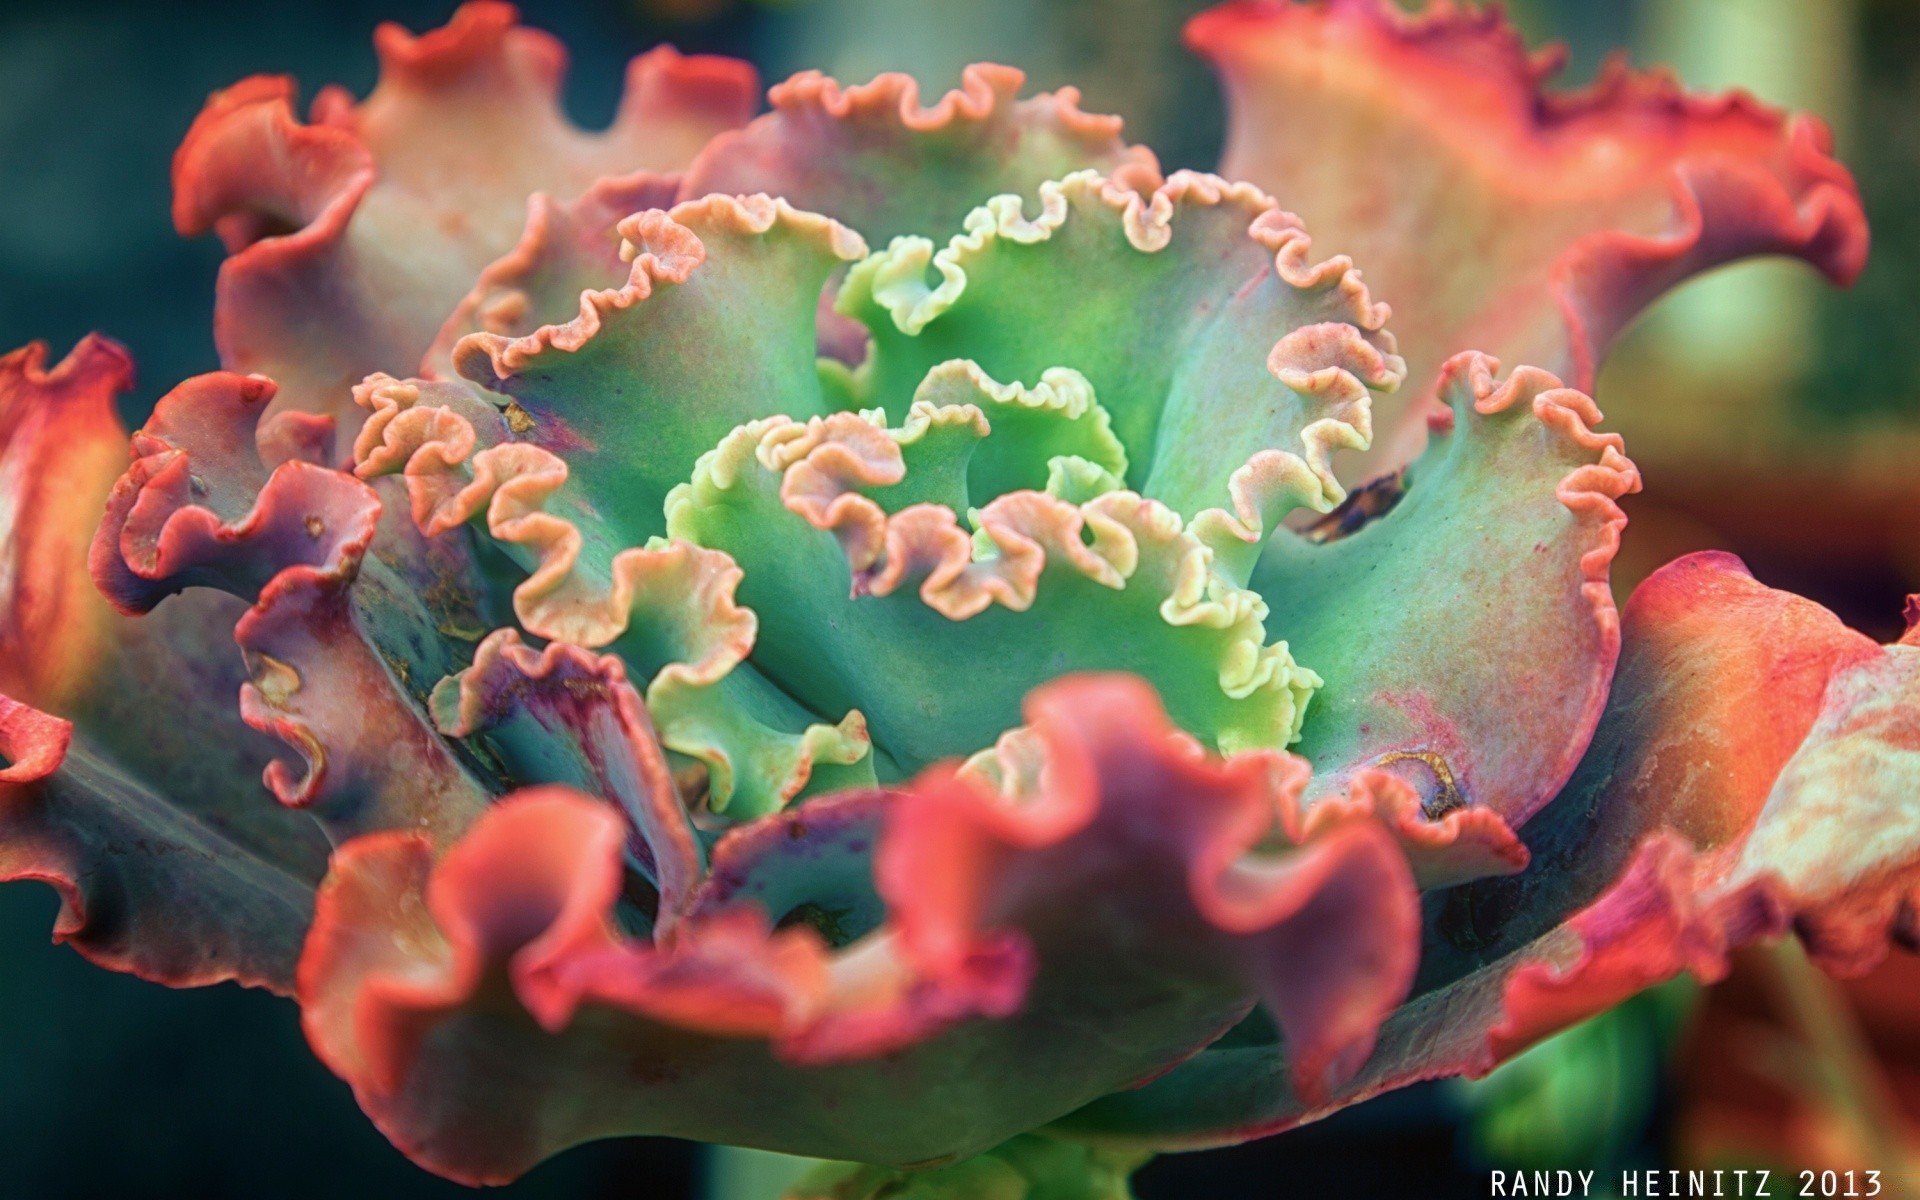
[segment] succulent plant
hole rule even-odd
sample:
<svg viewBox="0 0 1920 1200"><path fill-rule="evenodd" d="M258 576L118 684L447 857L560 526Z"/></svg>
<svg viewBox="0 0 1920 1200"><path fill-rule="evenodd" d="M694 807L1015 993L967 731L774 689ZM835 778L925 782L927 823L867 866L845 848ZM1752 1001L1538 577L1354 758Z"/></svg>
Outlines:
<svg viewBox="0 0 1920 1200"><path fill-rule="evenodd" d="M1543 91L1552 69L1495 16L1340 0L1229 4L1188 29L1225 77L1233 112L1224 176L1172 172L1065 91L1019 100L1020 72L981 65L930 108L904 75L847 88L811 72L773 88L763 116L746 65L655 50L635 60L612 128L583 134L559 113L560 48L485 1L424 36L380 30L381 82L364 102L329 87L298 120L290 80L253 78L213 97L175 158L176 224L226 241L214 319L223 370L181 383L128 443L114 413L130 360L97 337L51 368L36 345L0 365L0 872L60 889L59 935L102 964L177 986L231 979L295 995L312 1045L401 1149L448 1177L496 1183L583 1139L652 1132L866 1164L823 1170L807 1194L868 1196L910 1167L924 1195L1111 1195L1145 1154L1260 1137L1418 1078L1482 1072L1539 1038L1684 970L1714 977L1731 946L1794 929L1824 966L1857 970L1920 932L1920 645L1879 646L1711 554L1669 565L1616 613L1607 574L1639 475L1585 393L1609 339L1666 287L1747 253L1791 253L1845 282L1867 249L1858 197L1817 122L1613 67L1582 94Z"/></svg>

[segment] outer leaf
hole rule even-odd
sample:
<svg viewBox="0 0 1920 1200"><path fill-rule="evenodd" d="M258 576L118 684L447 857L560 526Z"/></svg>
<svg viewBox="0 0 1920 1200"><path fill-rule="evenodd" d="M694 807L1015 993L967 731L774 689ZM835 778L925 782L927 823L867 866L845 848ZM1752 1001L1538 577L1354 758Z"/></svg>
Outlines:
<svg viewBox="0 0 1920 1200"><path fill-rule="evenodd" d="M896 1164L979 1152L1101 1090L1161 1072L1266 996L1296 1045L1293 1069L1306 1086L1332 1084L1355 1065L1411 974L1416 902L1405 864L1386 829L1362 811L1303 827L1294 802L1303 778L1295 761L1267 753L1210 761L1171 729L1139 683L1110 677L1057 684L1034 698L1035 735L1007 745L994 775L1026 795L1018 805L944 769L892 799L873 792L824 798L735 833L715 847L713 879L672 935L651 946L631 942L610 923L623 831L606 806L551 791L525 793L491 810L435 868L425 841L395 832L357 840L338 853L300 976L309 1036L397 1143L434 1169L473 1181L505 1179L568 1143L618 1132L649 1131ZM889 917L869 934L859 864L884 818L877 880Z"/></svg>
<svg viewBox="0 0 1920 1200"><path fill-rule="evenodd" d="M1868 236L1851 175L1830 157L1830 136L1818 119L1768 109L1742 93L1706 98L1685 93L1669 74L1635 74L1614 60L1586 92L1553 95L1542 85L1565 61L1553 49L1533 57L1499 12L1436 3L1424 16L1406 16L1389 0L1237 0L1194 18L1186 38L1223 73L1231 113L1224 173L1271 188L1328 246L1363 262L1376 289L1396 306L1395 329L1417 385L1393 410L1381 410L1376 451L1349 476L1363 479L1415 457L1441 363L1470 347L1546 368L1586 391L1611 338L1662 291L1701 271L1749 254L1784 253L1801 257L1842 283L1859 274Z"/></svg>
<svg viewBox="0 0 1920 1200"><path fill-rule="evenodd" d="M0 691L27 702L58 708L84 687L90 667L115 622L76 563L73 548L89 539L107 485L125 463L125 436L112 407L114 395L132 385L133 363L123 348L105 338L89 337L49 371L45 344L35 343L0 357L0 644Z"/></svg>
<svg viewBox="0 0 1920 1200"><path fill-rule="evenodd" d="M125 435L114 412L114 395L131 382L131 363L119 346L91 337L50 370L39 344L0 358L0 727L0 878L41 880L57 888L63 901L54 934L104 966L181 986L229 979L287 991L327 848L310 816L279 808L258 781L271 745L240 723L233 704L245 672L225 633L244 606L228 597L199 592L148 623L121 618L94 590L84 561L88 535L124 458Z"/></svg>
<svg viewBox="0 0 1920 1200"><path fill-rule="evenodd" d="M1706 553L1675 562L1643 583L1627 607L1620 672L1592 746L1563 794L1523 831L1534 860L1521 876L1479 881L1431 898L1420 974L1409 1002L1384 1025L1377 1054L1332 1105L1298 1097L1254 1046L1220 1044L1140 1091L1107 1097L1060 1126L1096 1140L1194 1146L1259 1137L1391 1088L1438 1075L1479 1074L1540 1038L1685 970L1710 980L1724 974L1730 948L1794 928L1830 970L1859 971L1884 954L1889 936L1911 941L1920 907L1920 836L1911 802L1920 773L1920 658L1912 646L1877 647L1810 602L1760 586L1730 556Z"/></svg>
<svg viewBox="0 0 1920 1200"><path fill-rule="evenodd" d="M616 122L602 134L584 134L567 122L558 100L565 51L549 35L516 27L512 6L480 0L461 7L447 27L416 38L390 24L376 32L382 80L365 102L357 105L339 88L324 89L314 101L312 125L294 117L292 80L257 76L213 96L174 159L175 222L184 234L218 229L231 254L221 273L214 326L223 364L237 371L270 373L284 388L283 406L357 420L348 389L374 369L412 369L481 269L513 247L525 220L528 195L541 191L567 203L605 176L678 169L714 134L744 122L754 107L755 74L744 62L683 57L664 47L634 60Z"/></svg>

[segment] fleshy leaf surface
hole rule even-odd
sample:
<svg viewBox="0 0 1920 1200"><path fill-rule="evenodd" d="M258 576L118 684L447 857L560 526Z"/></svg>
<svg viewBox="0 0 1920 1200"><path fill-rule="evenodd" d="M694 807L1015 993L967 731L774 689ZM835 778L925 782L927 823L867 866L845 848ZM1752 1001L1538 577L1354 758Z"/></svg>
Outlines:
<svg viewBox="0 0 1920 1200"><path fill-rule="evenodd" d="M517 784L567 784L617 802L634 829L628 852L657 892L656 926L669 925L679 916L704 868L704 849L679 794L641 698L627 681L624 662L614 655L596 655L559 641L535 652L511 629L498 631L481 644L472 667L438 684L431 700L437 727L453 737L485 733L488 749L499 757L510 780Z"/></svg>
<svg viewBox="0 0 1920 1200"><path fill-rule="evenodd" d="M1606 698L1619 645L1618 622L1607 574L1626 519L1615 501L1640 485L1618 435L1594 432L1601 415L1590 399L1542 371L1524 367L1499 380L1494 360L1470 353L1451 361L1441 384L1450 407L1422 458L1410 468L1404 497L1351 535L1320 544L1284 533L1270 542L1253 573L1252 588L1270 600L1273 624L1326 679L1301 748L1335 788L1349 770L1385 766L1419 786L1435 814L1463 806L1489 808L1517 827L1555 796L1585 749Z"/></svg>
<svg viewBox="0 0 1920 1200"><path fill-rule="evenodd" d="M473 285L443 325L425 359L423 374L436 379L458 379L452 360L453 349L468 334L485 332L508 338L527 337L543 326L563 324L582 314L582 293L607 289L629 273L621 256L623 239L617 227L622 219L637 212L672 207L678 191L678 177L643 173L602 179L571 202L560 202L539 191L529 198L526 223L514 248L482 269Z"/></svg>
<svg viewBox="0 0 1920 1200"><path fill-rule="evenodd" d="M781 198L714 196L623 219L621 257L632 264L625 285L582 293L577 317L514 339L481 332L463 340L453 352L456 369L485 388L513 396L527 415L529 440L569 456L571 470L631 544L664 531L664 495L689 474L696 459L738 423L775 412L801 419L827 411L818 375L813 321L821 286L835 267L866 252L860 237L834 220L795 209Z"/></svg>
<svg viewBox="0 0 1920 1200"><path fill-rule="evenodd" d="M434 543L459 543L464 522L483 529L528 574L513 587L513 607L523 626L536 636L593 647L611 645L646 678L646 702L666 747L704 762L708 811L749 818L778 808L806 791L873 781L869 738L857 710L828 721L770 683L746 658L757 637L757 615L735 601L741 572L728 555L681 541L649 538L644 545L624 544L622 533L573 477L569 459L533 442L515 440L513 413L499 414L465 385L373 377L355 393L373 413L356 442L359 475L376 477L401 471L417 529Z"/></svg>
<svg viewBox="0 0 1920 1200"><path fill-rule="evenodd" d="M1019 101L1020 72L983 64L929 108L902 74L847 88L809 71L776 88L756 121L750 67L658 49L635 60L612 128L585 134L562 114L560 46L485 0L423 37L380 29L381 81L364 103L330 87L296 120L291 80L257 77L213 97L175 158L176 224L226 241L215 319L225 371L180 384L123 451L111 404L130 367L100 340L49 372L38 349L0 359L0 877L50 881L65 902L56 932L108 964L174 983L293 985L314 1047L407 1154L468 1183L504 1182L573 1142L631 1132L687 1136L836 1159L802 1196L1115 1197L1146 1150L1255 1137L1429 1075L1472 1073L1679 970L1717 978L1732 947L1793 928L1830 970L1863 970L1894 940L1920 941L1920 632L1882 648L1712 555L1670 566L1616 615L1606 579L1638 474L1588 398L1538 367L1499 368L1468 341L1589 385L1606 342L1658 292L1719 261L1778 250L1850 279L1866 248L1857 195L1818 124L1610 67L1588 94L1556 98L1503 19L1442 4L1415 18L1385 0L1240 0L1189 26L1232 92L1229 178L1160 168L1067 90ZM1352 254L1402 307L1392 333Z"/></svg>
<svg viewBox="0 0 1920 1200"><path fill-rule="evenodd" d="M838 414L804 424L775 417L739 428L701 462L692 482L668 500L672 535L728 553L743 568L742 599L762 615L756 661L769 676L820 711L862 711L882 760L906 771L979 748L1016 723L1027 691L1058 674L1079 670L1130 670L1152 680L1183 727L1224 752L1284 746L1296 736L1318 676L1295 663L1284 643L1268 643L1261 598L1212 572L1210 551L1168 507L1128 491L1108 491L1079 505L1039 490L1012 491L971 510L972 534L958 523L969 506L965 470L943 464L959 446L994 438L978 406L918 406L899 430L878 425L879 415ZM908 461L931 443L921 466L942 484L925 484ZM964 690L951 686L957 670L970 680Z"/></svg>
<svg viewBox="0 0 1920 1200"><path fill-rule="evenodd" d="M836 307L866 324L874 336L870 359L855 378L861 407L881 407L899 421L927 373L941 362L968 358L998 380L1037 380L1050 368L1076 369L1090 382L1129 458L1128 483L1188 514L1225 501L1229 473L1258 451L1276 447L1301 459L1312 475L1295 502L1324 512L1343 497L1329 462L1336 449L1365 447L1371 435L1371 393L1396 388L1404 372L1383 306L1374 303L1348 258L1310 259L1311 243L1297 222L1252 185L1182 170L1151 191L1086 170L1041 186L1034 216L1018 195L997 196L967 215L963 229L939 250L926 236L900 236L851 270Z"/></svg>

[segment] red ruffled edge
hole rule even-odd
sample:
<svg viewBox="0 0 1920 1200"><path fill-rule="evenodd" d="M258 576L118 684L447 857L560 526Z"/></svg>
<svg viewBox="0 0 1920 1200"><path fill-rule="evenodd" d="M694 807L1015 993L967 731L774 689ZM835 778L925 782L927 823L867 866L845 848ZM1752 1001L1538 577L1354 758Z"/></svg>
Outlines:
<svg viewBox="0 0 1920 1200"><path fill-rule="evenodd" d="M97 588L124 614L137 616L187 586L214 585L267 607L269 585L290 586L286 573L303 569L336 588L350 582L375 534L382 505L372 489L351 475L307 458L329 440L330 420L292 411L259 425L276 389L266 377L218 372L191 378L161 399L147 425L133 437L134 462L113 488L88 559Z"/></svg>
<svg viewBox="0 0 1920 1200"><path fill-rule="evenodd" d="M658 896L655 929L664 932L677 923L701 877L706 855L679 792L644 701L628 679L626 663L616 654L599 654L577 645L555 641L537 649L525 643L516 629L495 630L480 643L468 668L436 685L431 702L437 728L448 737L470 737L518 712L529 713L552 733L556 724L566 729L601 795L622 806L631 825L627 849L651 877Z"/></svg>
<svg viewBox="0 0 1920 1200"><path fill-rule="evenodd" d="M559 40L540 30L520 28L518 8L495 0L471 0L459 6L445 25L417 35L396 22L382 22L373 32L373 43L379 63L381 83L401 89L431 87L452 82L478 68L499 68L517 59L548 85L557 89L567 66L567 52ZM316 113L317 118L335 123L345 110Z"/></svg>
<svg viewBox="0 0 1920 1200"><path fill-rule="evenodd" d="M188 587L212 587L252 602L233 630L253 677L240 691L240 717L249 727L274 736L301 757L303 769L276 758L264 769L265 786L284 806L307 809L351 833L362 820L401 822L445 837L485 801L438 737L403 697L384 662L362 639L349 594L378 531L383 505L373 489L350 473L311 461L330 440L331 421L308 413L285 412L261 422L276 391L267 378L220 372L192 378L162 399L146 426L133 437L135 460L113 488L88 557L95 584L119 611L135 617ZM323 725L349 728L363 748L378 744L386 759L357 761L328 741ZM382 811L370 798L377 794L401 808ZM328 703L347 706L330 723ZM389 722L376 736L370 723Z"/></svg>
<svg viewBox="0 0 1920 1200"><path fill-rule="evenodd" d="M550 90L558 91L569 63L565 44L541 30L520 26L517 6L492 0L470 0L459 7L444 26L417 35L397 23L385 22L372 35L382 83L396 88L425 90L454 81L478 69L503 69L514 62L522 65ZM747 61L712 55L685 55L664 44L635 57L627 66L625 91L615 127L644 114L651 120L663 111L678 110L735 127L751 119L757 106L759 87L758 71ZM315 97L315 122L342 126L350 122L354 101L345 90L333 85Z"/></svg>
<svg viewBox="0 0 1920 1200"><path fill-rule="evenodd" d="M1407 14L1387 0L1331 0L1314 6L1291 0L1233 0L1192 18L1184 33L1189 47L1225 68L1255 42L1295 40L1308 47L1349 40L1362 42L1367 54L1392 63L1405 95L1445 97L1430 109L1454 127L1478 125L1480 141L1611 137L1629 141L1648 136L1648 127L1689 144L1672 152L1670 183L1677 229L1652 238L1603 229L1578 238L1552 268L1554 292L1566 322L1573 386L1590 389L1599 355L1624 323L1665 289L1702 270L1747 254L1781 253L1801 257L1839 284L1850 284L1864 268L1870 235L1852 174L1831 156L1832 134L1819 118L1775 110L1740 89L1715 96L1689 93L1669 70L1635 71L1620 57L1609 58L1592 85L1558 93L1546 87L1567 61L1564 45L1529 54L1523 38L1497 6L1475 10L1436 0L1421 15ZM1709 228L1708 211L1743 218ZM1772 154L1785 158L1771 168L1760 160ZM1693 143L1725 138L1727 147Z"/></svg>
<svg viewBox="0 0 1920 1200"><path fill-rule="evenodd" d="M350 222L377 178L373 156L353 133L326 124L302 124L294 114L295 82L290 77L254 76L211 96L172 159L173 221L183 237L215 230L229 253L219 272L213 336L223 363L243 361L248 321L243 306L223 301L271 289L277 280L318 268L342 249Z"/></svg>
<svg viewBox="0 0 1920 1200"><path fill-rule="evenodd" d="M33 487L55 476L42 457L119 425L113 406L114 395L133 386L134 362L122 346L98 335L89 335L50 370L47 366L48 346L36 341L0 357L0 460L20 488ZM53 775L65 759L73 734L72 724L0 692L0 818L13 806L32 803L30 786ZM14 577L10 593L0 596L0 685L31 695L39 682L27 669L32 655L47 652L38 644L40 629L32 611L38 586L58 587L59 564L43 579L30 565L40 557L31 541L41 523L20 521L0 548L9 558L7 574ZM57 942L77 936L87 925L85 898L71 866L31 853L0 865L0 881L38 881L53 887L62 901L53 934ZM3 502L23 511L33 502L25 495L8 495ZM77 434L65 428L67 421L82 426Z"/></svg>
<svg viewBox="0 0 1920 1200"><path fill-rule="evenodd" d="M351 132L325 124L306 125L294 115L296 84L290 76L253 76L212 95L190 128L172 160L173 222L183 237L216 231L232 257L224 270L264 270L337 241L375 176L372 156Z"/></svg>
<svg viewBox="0 0 1920 1200"><path fill-rule="evenodd" d="M1572 918L1554 939L1573 949L1571 961L1559 965L1546 960L1526 963L1507 981L1501 997L1501 1019L1487 1031L1485 1070L1555 1033L1611 1008L1645 989L1689 971L1702 982L1718 982L1728 971L1730 953L1741 945L1782 935L1790 928L1792 909L1788 898L1772 887L1756 885L1717 895L1712 887L1713 863L1677 833L1662 830L1640 845L1627 869L1602 898Z"/></svg>
<svg viewBox="0 0 1920 1200"><path fill-rule="evenodd" d="M424 358L422 374L426 379L450 380L459 378L452 365L455 346L468 334L483 332L510 336L529 333L543 325L563 323L580 312L580 293L616 286L630 271L619 257L620 239L608 235L623 218L635 213L671 207L679 186L678 176L639 173L602 179L571 203L561 203L540 192L530 197L527 223L516 245L481 271L474 284L442 326Z"/></svg>
<svg viewBox="0 0 1920 1200"><path fill-rule="evenodd" d="M134 386L134 363L128 351L118 343L99 334L89 334L78 342L66 357L49 369L46 364L49 346L37 340L0 357L0 452L10 451L34 417L50 413L78 420L119 424L113 408L114 396Z"/></svg>
<svg viewBox="0 0 1920 1200"><path fill-rule="evenodd" d="M819 798L721 841L711 871L730 886L703 890L680 925L653 944L632 941L615 923L627 829L612 807L561 786L526 789L495 804L437 861L427 838L399 830L357 838L337 850L297 977L306 1030L320 1058L350 1082L389 1137L434 1170L471 1182L500 1182L570 1142L566 1129L542 1129L540 1148L507 1151L515 1163L448 1161L445 1143L402 1117L445 1081L412 1078L427 1039L483 1037L456 1015L514 1002L552 1035L567 1033L584 1007L602 1011L586 1028L604 1030L607 1010L704 1036L769 1039L776 1060L821 1066L903 1051L968 1018L1016 1019L1042 960L1014 920L1038 890L1071 890L1075 856L1139 855L1141 897L1162 924L1190 904L1196 933L1169 952L1214 960L1202 973L1266 998L1289 1035L1289 1065L1301 1088L1318 1095L1360 1066L1379 1026L1411 986L1419 939L1419 898L1401 845L1372 811L1299 812L1299 760L1264 752L1214 760L1169 725L1150 687L1126 676L1087 676L1060 680L1036 691L1027 709L1047 753L1032 790L1016 803L973 774L939 766L897 793L857 792ZM890 917L878 931L836 952L806 925L771 930L772 915L731 899L754 858L819 833L813 825L882 820L875 876ZM1131 763L1165 786L1140 788ZM1254 848L1271 843L1294 848L1274 859ZM1081 903L1063 892L1038 904Z"/></svg>
<svg viewBox="0 0 1920 1200"><path fill-rule="evenodd" d="M699 181L710 171L725 169L728 160L786 120L817 115L851 126L896 127L919 135L975 126L1025 105L1048 112L1064 134L1078 141L1090 155L1113 157L1112 171L1125 170L1139 173L1128 178L1158 182L1157 162L1147 148L1127 146L1121 138L1123 118L1081 110L1079 89L1068 87L1023 102L1016 99L1027 75L1016 67L992 63L971 63L963 69L959 87L944 92L930 107L922 103L920 85L913 76L900 72L884 72L866 83L845 85L817 70L800 71L767 91L772 110L739 130L719 136L687 170L694 187L683 199L700 194Z"/></svg>
<svg viewBox="0 0 1920 1200"><path fill-rule="evenodd" d="M30 786L53 775L64 761L74 732L71 724L0 694L0 820L4 820L10 806L33 803ZM88 908L76 866L44 850L20 848L8 855L0 845L0 882L41 882L53 888L61 902L52 933L54 943L69 942L96 965L133 973L156 982L169 982L92 949L81 936L89 924Z"/></svg>
<svg viewBox="0 0 1920 1200"><path fill-rule="evenodd" d="M120 640L129 634L88 576L87 549L107 494L127 459L127 435L115 399L134 384L134 363L124 347L91 334L50 369L44 344L35 343L0 358L0 476L11 485L1 504L19 518L0 542L9 591L0 598L0 690L0 753L0 881L37 881L53 888L61 902L51 935L98 966L171 987L201 986L230 980L283 992L290 990L293 953L286 955L284 979L270 968L271 955L229 957L229 947L149 940L166 918L133 917L125 891L142 882L153 863L186 861L165 838L144 839L136 799L95 797L96 788L114 792L113 767L92 756L70 756L77 730L54 713L75 711L106 688L124 686Z"/></svg>
<svg viewBox="0 0 1920 1200"><path fill-rule="evenodd" d="M1705 552L1672 562L1641 585L1623 611L1624 651L1614 694L1580 771L1535 825L1534 869L1556 873L1535 887L1482 881L1430 916L1426 946L1441 977L1419 992L1382 1027L1380 1053L1328 1104L1289 1089L1251 1047L1212 1048L1145 1090L1111 1095L1059 1123L1057 1132L1101 1144L1199 1149L1269 1136L1395 1088L1434 1078L1484 1074L1526 1047L1685 970L1708 982L1724 976L1731 950L1793 931L1822 968L1842 976L1868 970L1893 944L1920 948L1920 832L1902 784L1920 750L1913 700L1920 695L1920 660L1909 646L1879 647L1809 600L1763 586L1731 555ZM1854 825L1834 820L1841 803Z"/></svg>
<svg viewBox="0 0 1920 1200"><path fill-rule="evenodd" d="M1417 961L1418 903L1411 870L1393 833L1364 803L1332 805L1323 814L1302 812L1303 763L1280 752L1250 752L1212 761L1168 722L1149 684L1127 675L1064 678L1035 690L1025 707L1048 750L1036 782L1014 804L986 793L972 780L932 769L898 800L875 862L875 880L908 954L931 975L958 971L980 955L1013 955L1023 948L993 931L996 907L1006 902L991 890L1011 861L1095 832L1105 793L1143 780L1152 794L1127 818L1149 829L1184 862L1186 891L1194 909L1214 932L1263 942L1243 948L1255 986L1286 1034L1289 1072L1302 1093L1322 1096L1357 1070L1371 1052L1379 1025L1407 993ZM1253 864L1248 851L1276 831L1291 845L1313 848L1311 861L1281 871ZM1313 933L1346 924L1344 943L1329 949ZM1293 928L1306 913L1323 918L1317 928ZM1341 955L1358 957L1369 969L1355 974ZM1340 916L1316 909L1337 897Z"/></svg>

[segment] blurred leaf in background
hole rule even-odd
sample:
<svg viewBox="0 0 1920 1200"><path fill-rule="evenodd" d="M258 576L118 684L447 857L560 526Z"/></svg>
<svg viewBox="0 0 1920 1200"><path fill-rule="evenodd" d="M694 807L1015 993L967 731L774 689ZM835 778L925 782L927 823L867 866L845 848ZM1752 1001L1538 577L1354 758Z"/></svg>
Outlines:
<svg viewBox="0 0 1920 1200"><path fill-rule="evenodd" d="M1889 1197L1920 1197L1920 958L1899 954L1859 980L1835 981L1811 965L1795 942L1740 952L1730 979L1712 989L1681 1043L1679 1063L1680 1094L1673 1139L1679 1160L1701 1166L1767 1166L1786 1171L1882 1172Z"/></svg>
<svg viewBox="0 0 1920 1200"><path fill-rule="evenodd" d="M1833 125L1841 156L1858 175L1874 239L1866 271L1852 291L1833 290L1786 264L1763 262L1730 268L1696 282L1661 303L1614 351L1596 389L1610 426L1624 435L1647 483L1644 492L1624 503L1633 524L1613 576L1620 596L1658 563L1697 548L1731 549L1769 584L1808 594L1875 638L1898 635L1902 596L1920 587L1920 358L1910 335L1920 320L1920 218L1910 200L1920 184L1920 7L1902 0L1673 0L1639 6L1643 59L1673 62L1690 84L1748 88L1768 101L1812 110Z"/></svg>
<svg viewBox="0 0 1920 1200"><path fill-rule="evenodd" d="M1486 1167L1505 1169L1593 1169L1601 1179L1617 1175L1619 1169L1662 1165L1660 1137L1653 1124L1669 1086L1676 1035L1697 1003L1700 987L1684 975L1544 1041L1480 1080L1457 1081L1467 1113L1462 1133L1469 1153Z"/></svg>

